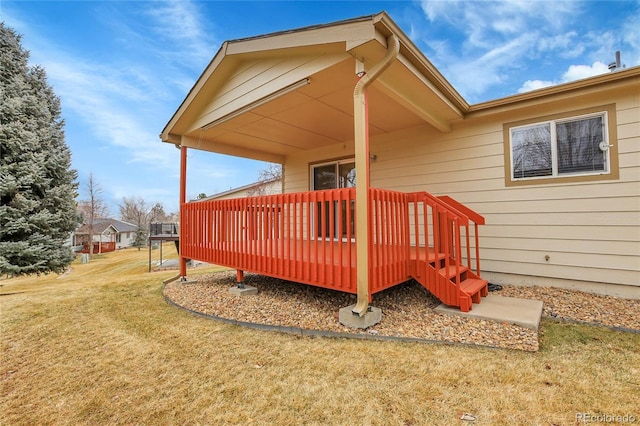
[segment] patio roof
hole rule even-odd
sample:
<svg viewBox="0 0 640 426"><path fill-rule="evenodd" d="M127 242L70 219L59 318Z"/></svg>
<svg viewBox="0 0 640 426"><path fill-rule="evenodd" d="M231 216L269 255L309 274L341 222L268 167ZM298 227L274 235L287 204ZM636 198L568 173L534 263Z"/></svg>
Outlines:
<svg viewBox="0 0 640 426"><path fill-rule="evenodd" d="M358 79L357 72L369 69L385 55L389 36L394 33L400 41L400 53L389 68L369 87L369 129L372 136L427 124L443 132L449 131L453 120L460 119L469 107L465 101L389 17L384 11L375 15L256 37L225 42L162 132L161 139L169 143L236 156L281 163L289 155L300 151L354 140L353 91Z"/></svg>

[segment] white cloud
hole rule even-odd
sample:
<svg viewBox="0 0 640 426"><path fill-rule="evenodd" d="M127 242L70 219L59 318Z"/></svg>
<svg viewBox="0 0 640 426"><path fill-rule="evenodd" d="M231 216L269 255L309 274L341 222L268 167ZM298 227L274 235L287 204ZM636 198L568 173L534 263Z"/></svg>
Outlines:
<svg viewBox="0 0 640 426"><path fill-rule="evenodd" d="M518 93L521 93L539 89L555 85L556 83L552 81L534 80L527 80L523 85L518 91Z"/></svg>
<svg viewBox="0 0 640 426"><path fill-rule="evenodd" d="M521 52L528 50L535 40L533 36L529 34L524 34L485 52L480 56L473 58L469 58L465 61L455 60L451 60L452 64L447 67L453 76L451 79L452 83L457 89L467 96L475 96L481 94L493 86L502 84L507 77L506 75L509 70L516 68L520 65L520 60Z"/></svg>
<svg viewBox="0 0 640 426"><path fill-rule="evenodd" d="M640 28L640 2L637 2L637 8L636 12L629 15L621 24L624 44L628 47L622 58L622 63L628 66L640 65L640 30L637 29Z"/></svg>
<svg viewBox="0 0 640 426"><path fill-rule="evenodd" d="M570 18L578 8L578 4L571 2L551 2L511 1L498 2L490 1L456 1L452 2L426 1L420 4L426 16L431 23L424 31L422 36L426 39L429 46L434 50L435 56L432 60L464 97L469 97L472 102L494 87L505 85L514 71L526 69L530 61L545 51L553 51L570 46L576 34L569 31L563 31L564 20ZM460 40L460 33L465 37Z"/></svg>
<svg viewBox="0 0 640 426"><path fill-rule="evenodd" d="M563 26L566 17L574 14L578 6L573 2L551 2L513 1L421 1L421 6L429 21L433 23L440 20L446 21L459 32L467 34L467 48L490 48L495 47L496 43L504 43L516 35L521 35L533 30L556 31Z"/></svg>
<svg viewBox="0 0 640 426"><path fill-rule="evenodd" d="M187 60L199 67L208 62L215 52L218 43L204 27L202 18L203 14L198 4L190 1L175 0L167 2L152 2L150 7L144 12L153 19L150 29L154 41L159 40L163 43L157 43L156 48L165 58L175 61L182 61Z"/></svg>
<svg viewBox="0 0 640 426"><path fill-rule="evenodd" d="M609 72L608 66L601 62L594 62L592 66L586 65L571 65L567 71L563 76L562 81L567 82L590 77L597 75L602 74Z"/></svg>
<svg viewBox="0 0 640 426"><path fill-rule="evenodd" d="M522 93L559 84L591 77L609 72L608 66L600 62L596 62L591 65L570 65L559 81L527 80L518 90L518 93Z"/></svg>
<svg viewBox="0 0 640 426"><path fill-rule="evenodd" d="M85 122L93 131L82 143L96 146L99 143L111 144L126 152L123 156L127 162L135 161L152 164L161 167L166 167L172 164L171 157L165 155L169 147L160 146L158 138L159 129L155 132L150 131L148 126L150 114L144 111L149 103L153 103L154 99L148 95L140 85L126 79L126 75L114 73L96 65L86 63L71 57L65 57L58 51L56 55L47 59L45 65L47 73L63 103L63 109L71 110Z"/></svg>
<svg viewBox="0 0 640 426"><path fill-rule="evenodd" d="M564 33L547 36L542 36L537 42L537 49L543 52L561 50L563 51L570 50L570 56L574 56L580 53L576 53L583 50L583 48L575 49L576 44L579 44L578 33L572 30Z"/></svg>
<svg viewBox="0 0 640 426"><path fill-rule="evenodd" d="M622 50L623 64L631 66L640 64L640 3L615 3L616 9L634 9L639 13L621 13L618 19L599 19L597 24L591 24L593 15L607 10L606 4L575 1L554 2L550 1L428 1L419 3L428 24L420 27L413 22L412 34L421 38L415 41L426 44L429 58L460 93L471 103L524 91L592 76L609 71L604 65L614 60L615 50Z"/></svg>

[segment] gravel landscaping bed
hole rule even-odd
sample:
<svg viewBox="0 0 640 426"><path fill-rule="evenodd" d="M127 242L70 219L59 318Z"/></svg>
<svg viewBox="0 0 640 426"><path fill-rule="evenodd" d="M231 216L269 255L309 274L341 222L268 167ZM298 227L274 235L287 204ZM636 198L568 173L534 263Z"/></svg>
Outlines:
<svg viewBox="0 0 640 426"><path fill-rule="evenodd" d="M196 312L229 320L280 327L286 327L323 332L355 334L359 337L383 338L395 337L454 343L460 343L532 351L539 349L538 331L511 324L436 313L433 309L441 303L414 280L374 295L373 305L382 309L383 317L380 323L366 330L355 330L344 326L338 322L338 309L356 303L355 295L285 281L249 273L245 273L245 284L257 287L259 291L258 295L238 297L229 293L229 288L235 284L236 271L225 271L199 277L196 283L171 282L164 287L164 296L177 305ZM640 301L622 299L554 288L504 286L497 294L513 297L538 299L544 302L543 315L571 321L580 321L633 330L640 330Z"/></svg>

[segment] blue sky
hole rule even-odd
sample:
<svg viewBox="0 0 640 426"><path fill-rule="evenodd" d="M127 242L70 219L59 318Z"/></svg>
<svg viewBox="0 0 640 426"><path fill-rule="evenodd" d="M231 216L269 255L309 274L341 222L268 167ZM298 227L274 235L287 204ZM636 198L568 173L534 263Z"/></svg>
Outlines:
<svg viewBox="0 0 640 426"><path fill-rule="evenodd" d="M499 1L382 1L334 2L290 1L286 2L216 1L48 1L44 2L1 0L0 18L24 37L21 45L31 53L31 64L43 66L57 95L61 98L66 128L66 141L72 152L73 167L78 170L81 190L90 172L94 174L115 217L118 213L117 205L124 197L139 196L149 203L162 202L167 212L178 210L179 152L173 146L160 142L158 135L224 41L372 14L385 10L463 96L471 104L608 72L607 65L615 59L615 51L620 49L624 66L640 66L640 1ZM190 150L187 193L191 198L203 192L209 195L253 182L265 163Z"/></svg>

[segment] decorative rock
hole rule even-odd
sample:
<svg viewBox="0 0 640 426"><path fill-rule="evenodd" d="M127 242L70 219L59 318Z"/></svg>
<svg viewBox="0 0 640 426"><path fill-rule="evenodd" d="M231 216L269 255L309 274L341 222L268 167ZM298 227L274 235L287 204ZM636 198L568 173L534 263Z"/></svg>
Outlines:
<svg viewBox="0 0 640 426"><path fill-rule="evenodd" d="M238 297L231 294L228 287L236 285L236 271L223 271L197 277L199 282L192 285L180 285L180 279L167 283L164 288L164 296L178 305L209 315L230 320L297 328L308 330L342 333L362 333L346 327L339 322L340 315L335 308L355 303L355 295L289 282L250 273L245 274L245 284L257 284L260 289L259 295L252 297ZM441 303L416 282L411 281L375 294L374 303L385 312L384 319L375 328L379 336L390 336L473 344L529 351L539 350L538 332L512 324L495 322L436 313L433 309ZM632 300L539 286L523 287L504 285L500 295L514 297L544 300L544 315L572 321L587 321L634 330L640 330L640 300Z"/></svg>

